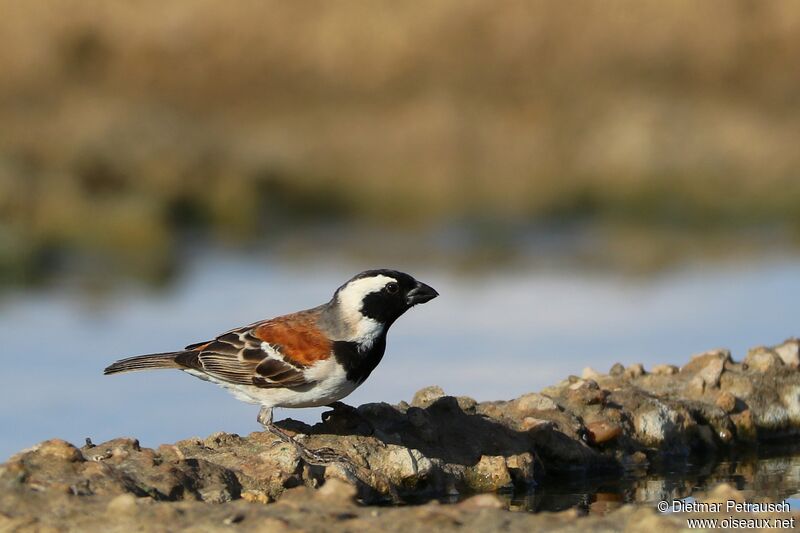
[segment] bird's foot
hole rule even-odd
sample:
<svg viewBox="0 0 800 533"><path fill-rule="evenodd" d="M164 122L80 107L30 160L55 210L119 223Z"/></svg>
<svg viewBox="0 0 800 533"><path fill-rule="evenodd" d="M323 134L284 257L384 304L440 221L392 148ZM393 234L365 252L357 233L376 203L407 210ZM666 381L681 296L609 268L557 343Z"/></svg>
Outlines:
<svg viewBox="0 0 800 533"><path fill-rule="evenodd" d="M347 456L340 454L329 448L322 448L311 450L273 424L269 424L264 427L273 435L279 438L281 442L292 445L298 453L299 457L309 464L313 465L324 466L335 463L343 463L352 464L352 462Z"/></svg>

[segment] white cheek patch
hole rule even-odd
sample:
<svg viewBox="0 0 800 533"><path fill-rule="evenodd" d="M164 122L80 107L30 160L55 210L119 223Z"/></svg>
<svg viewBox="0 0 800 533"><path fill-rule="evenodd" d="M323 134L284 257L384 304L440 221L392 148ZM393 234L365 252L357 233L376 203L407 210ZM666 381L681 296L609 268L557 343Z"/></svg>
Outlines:
<svg viewBox="0 0 800 533"><path fill-rule="evenodd" d="M343 320L347 322L351 330L351 338L342 340L356 341L368 348L383 331L384 325L370 318L363 316L361 312L364 297L371 293L381 291L389 282L398 282L393 278L381 275L353 280L339 291L338 298L339 307L341 311Z"/></svg>

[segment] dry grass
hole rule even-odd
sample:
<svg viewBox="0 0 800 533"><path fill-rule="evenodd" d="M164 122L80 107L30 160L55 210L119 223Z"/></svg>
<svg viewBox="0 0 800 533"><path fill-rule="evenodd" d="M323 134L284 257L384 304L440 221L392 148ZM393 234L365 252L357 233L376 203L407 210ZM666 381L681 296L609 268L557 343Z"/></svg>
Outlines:
<svg viewBox="0 0 800 533"><path fill-rule="evenodd" d="M325 2L240 1L235 3L77 0L19 2L0 0L0 213L7 223L0 228L0 239L23 256L45 243L100 249L162 251L169 247L177 223L193 223L239 237L270 230L270 221L288 216L351 216L389 224L432 223L460 216L515 220L580 216L696 226L770 222L797 224L800 193L800 68L800 4L789 1L480 1L476 0Z"/></svg>

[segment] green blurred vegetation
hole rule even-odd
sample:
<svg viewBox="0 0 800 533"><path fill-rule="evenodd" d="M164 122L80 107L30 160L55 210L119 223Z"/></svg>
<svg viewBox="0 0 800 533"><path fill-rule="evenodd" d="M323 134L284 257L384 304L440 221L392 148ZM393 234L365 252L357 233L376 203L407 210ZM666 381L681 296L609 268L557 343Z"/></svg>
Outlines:
<svg viewBox="0 0 800 533"><path fill-rule="evenodd" d="M659 261L684 249L737 247L739 233L770 227L793 242L800 226L800 99L800 4L790 1L479 1L475 0L326 2L239 1L234 3L76 0L18 2L0 0L0 277L5 281L34 280L70 262L95 262L159 279L173 270L184 243L193 239L240 243L281 241L300 228L337 222L420 234L443 225L464 224L502 244L505 228L577 222L635 238L626 243L652 249ZM723 245L673 245L710 235Z"/></svg>

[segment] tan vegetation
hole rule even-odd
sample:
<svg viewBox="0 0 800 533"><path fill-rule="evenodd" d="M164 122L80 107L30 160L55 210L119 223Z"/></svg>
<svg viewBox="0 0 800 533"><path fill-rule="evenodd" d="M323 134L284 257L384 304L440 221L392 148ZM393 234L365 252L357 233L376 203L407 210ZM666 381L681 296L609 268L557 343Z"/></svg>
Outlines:
<svg viewBox="0 0 800 533"><path fill-rule="evenodd" d="M529 220L575 217L691 227L777 223L796 227L798 220L800 141L800 5L790 1L603 1L585 2L442 0L435 2L318 2L242 1L237 3L75 0L20 2L0 0L0 236L5 258L35 255L45 245L107 250L137 258L140 250L165 255L180 224L198 224L239 238L275 230L274 221L312 217L357 217L388 224L435 223L460 217Z"/></svg>

